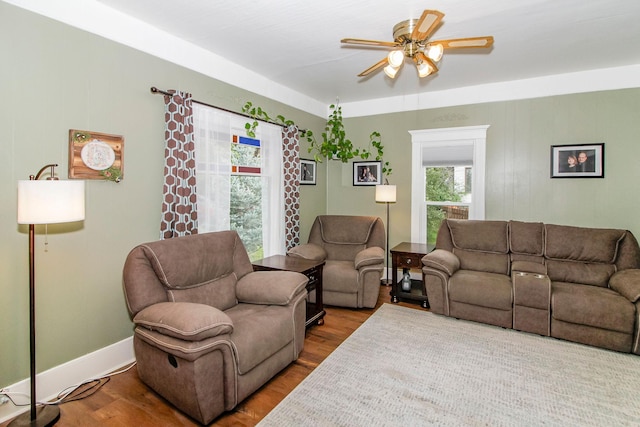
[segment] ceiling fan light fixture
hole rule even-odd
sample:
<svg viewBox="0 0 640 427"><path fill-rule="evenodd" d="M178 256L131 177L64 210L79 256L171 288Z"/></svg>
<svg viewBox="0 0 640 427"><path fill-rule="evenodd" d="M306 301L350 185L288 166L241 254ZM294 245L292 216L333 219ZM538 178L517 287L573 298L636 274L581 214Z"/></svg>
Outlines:
<svg viewBox="0 0 640 427"><path fill-rule="evenodd" d="M429 76L433 71L432 67L427 63L425 62L421 62L423 63L416 64L418 74L420 78Z"/></svg>
<svg viewBox="0 0 640 427"><path fill-rule="evenodd" d="M393 79L394 79L400 67L394 67L391 65L387 65L383 70L387 76Z"/></svg>
<svg viewBox="0 0 640 427"><path fill-rule="evenodd" d="M426 77L435 72L436 70L435 68L429 60L423 53L418 53L414 59L419 77L421 78Z"/></svg>
<svg viewBox="0 0 640 427"><path fill-rule="evenodd" d="M392 50L388 55L388 59L389 65L395 68L399 68L402 64L404 60L404 54L402 50Z"/></svg>
<svg viewBox="0 0 640 427"><path fill-rule="evenodd" d="M432 60L436 62L440 61L442 57L444 52L444 48L442 44L429 44L425 50L426 55Z"/></svg>
<svg viewBox="0 0 640 427"><path fill-rule="evenodd" d="M423 12L419 19L411 19L400 22L393 27L394 42L386 41L346 38L340 41L348 44L387 48L391 50L385 57L359 74L358 77L364 77L382 68L387 76L393 79L407 58L414 61L420 77L425 77L439 72L438 62L442 59L444 51L449 49L490 48L494 42L493 36L469 37L454 39L441 39L430 41L433 34L441 25L444 14L436 10L423 10Z"/></svg>

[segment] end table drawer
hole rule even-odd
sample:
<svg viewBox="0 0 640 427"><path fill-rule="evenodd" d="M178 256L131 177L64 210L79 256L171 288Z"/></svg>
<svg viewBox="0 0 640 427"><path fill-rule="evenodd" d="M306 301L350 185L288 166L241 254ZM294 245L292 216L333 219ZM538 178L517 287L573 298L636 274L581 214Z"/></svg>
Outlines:
<svg viewBox="0 0 640 427"><path fill-rule="evenodd" d="M398 254L397 257L398 267L421 268L422 264L421 263L422 256L419 254Z"/></svg>

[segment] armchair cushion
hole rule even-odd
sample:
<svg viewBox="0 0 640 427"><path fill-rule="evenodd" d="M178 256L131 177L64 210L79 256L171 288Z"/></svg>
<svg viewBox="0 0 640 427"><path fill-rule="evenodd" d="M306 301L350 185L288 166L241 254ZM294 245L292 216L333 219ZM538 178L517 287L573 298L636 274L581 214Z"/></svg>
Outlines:
<svg viewBox="0 0 640 427"><path fill-rule="evenodd" d="M293 248L288 251L287 255L301 258L319 261L325 260L327 256L325 249L318 245L311 243L300 245Z"/></svg>
<svg viewBox="0 0 640 427"><path fill-rule="evenodd" d="M370 238L378 217L349 216L330 215L324 215L318 217L322 239L325 243L341 245L341 244L354 245L367 245L371 243Z"/></svg>
<svg viewBox="0 0 640 427"><path fill-rule="evenodd" d="M237 282L236 292L239 302L255 304L270 305L287 305L304 289L308 282L308 278L304 275L300 273L289 271L256 271L245 276Z"/></svg>
<svg viewBox="0 0 640 427"><path fill-rule="evenodd" d="M440 249L436 249L423 257L422 262L424 266L434 268L434 269L446 272L449 276L453 275L460 267L460 262L458 257L451 252Z"/></svg>
<svg viewBox="0 0 640 427"><path fill-rule="evenodd" d="M179 302L165 302L152 305L138 312L133 320L136 325L143 326L148 329L157 331L169 336L189 341L199 341L210 337L233 332L233 324L230 318L222 311L208 305L195 303Z"/></svg>
<svg viewBox="0 0 640 427"><path fill-rule="evenodd" d="M384 250L380 247L370 247L359 252L356 256L354 263L355 268L358 269L365 266L378 264L384 262Z"/></svg>
<svg viewBox="0 0 640 427"><path fill-rule="evenodd" d="M631 269L627 270L621 271L613 275L609 283L609 287L624 296L628 300L633 303L640 301L640 269Z"/></svg>

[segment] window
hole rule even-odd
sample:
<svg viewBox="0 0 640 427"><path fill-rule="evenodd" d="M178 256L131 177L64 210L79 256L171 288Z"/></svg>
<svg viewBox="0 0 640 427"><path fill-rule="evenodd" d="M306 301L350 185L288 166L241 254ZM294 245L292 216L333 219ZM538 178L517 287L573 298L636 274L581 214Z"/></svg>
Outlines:
<svg viewBox="0 0 640 427"><path fill-rule="evenodd" d="M246 137L244 127L246 118L194 103L194 122L199 231L207 232L233 229L237 231L252 260L279 253L285 253L284 232L284 213L282 167L282 132L279 126L262 123L256 130L256 139Z"/></svg>
<svg viewBox="0 0 640 427"><path fill-rule="evenodd" d="M417 243L435 244L435 240L440 223L445 218L484 219L484 174L486 135L487 126L464 127L410 131L412 139L411 240Z"/></svg>

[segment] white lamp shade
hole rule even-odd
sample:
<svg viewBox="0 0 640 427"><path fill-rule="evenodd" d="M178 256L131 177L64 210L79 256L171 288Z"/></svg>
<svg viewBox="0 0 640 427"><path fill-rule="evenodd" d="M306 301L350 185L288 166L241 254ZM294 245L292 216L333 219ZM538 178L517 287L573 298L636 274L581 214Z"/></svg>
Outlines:
<svg viewBox="0 0 640 427"><path fill-rule="evenodd" d="M383 70L387 76L393 79L396 75L400 67L394 67L390 65L387 65L387 66L383 68Z"/></svg>
<svg viewBox="0 0 640 427"><path fill-rule="evenodd" d="M23 180L18 182L18 204L17 223L22 224L46 224L79 221L85 219L85 191L84 181L56 180Z"/></svg>
<svg viewBox="0 0 640 427"><path fill-rule="evenodd" d="M442 44L430 44L426 50L426 52L427 56L435 62L439 62L441 59L443 55L444 51L444 49Z"/></svg>
<svg viewBox="0 0 640 427"><path fill-rule="evenodd" d="M405 56L403 51L401 50L392 50L388 55L388 61L389 65L395 68L399 68L402 64Z"/></svg>
<svg viewBox="0 0 640 427"><path fill-rule="evenodd" d="M396 202L396 185L385 185L376 185L375 198L376 202Z"/></svg>

